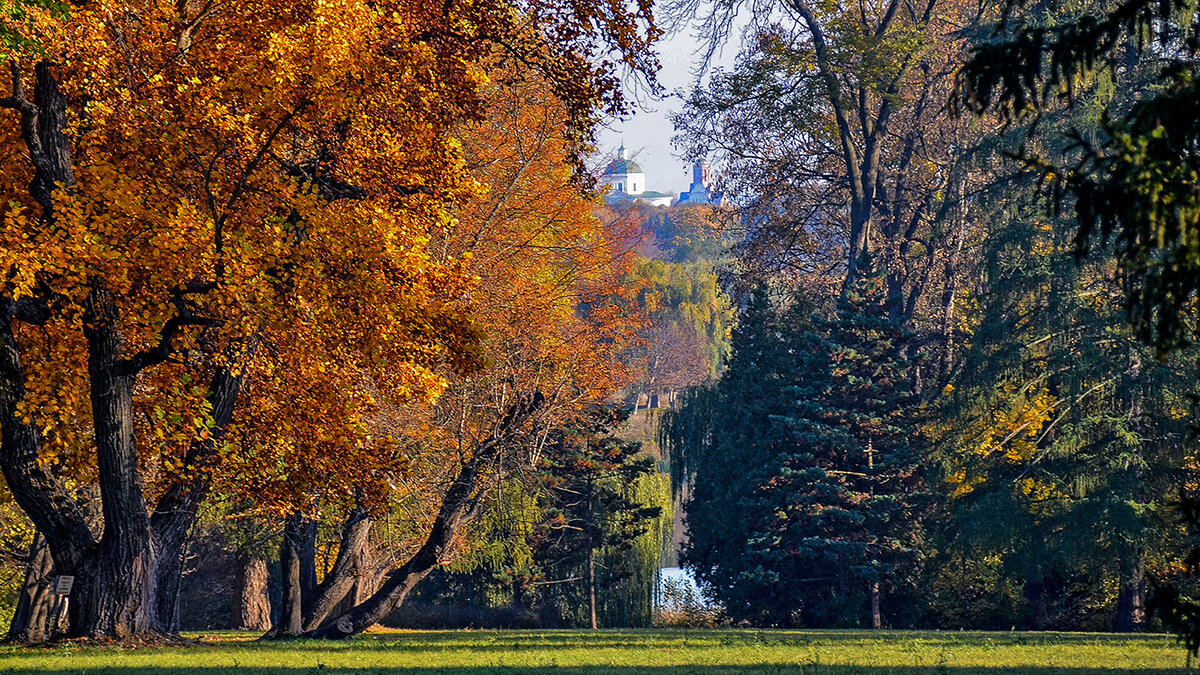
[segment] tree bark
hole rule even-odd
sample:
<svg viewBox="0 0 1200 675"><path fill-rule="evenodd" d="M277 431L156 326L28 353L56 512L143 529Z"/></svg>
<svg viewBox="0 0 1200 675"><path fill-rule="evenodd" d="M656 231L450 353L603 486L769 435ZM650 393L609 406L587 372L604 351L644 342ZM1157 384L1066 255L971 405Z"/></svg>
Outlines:
<svg viewBox="0 0 1200 675"><path fill-rule="evenodd" d="M515 611L519 611L523 609L524 604L523 599L523 579L519 576L515 574L511 584L511 608Z"/></svg>
<svg viewBox="0 0 1200 675"><path fill-rule="evenodd" d="M401 604L412 590L443 558L462 526L477 514L481 504L478 486L480 471L511 443L524 423L532 417L545 400L540 393L520 396L497 425L495 434L477 448L470 460L461 464L458 473L445 494L426 540L411 558L388 575L387 579L375 593L350 611L307 633L311 638L342 639L359 633L376 624Z"/></svg>
<svg viewBox="0 0 1200 675"><path fill-rule="evenodd" d="M338 552L333 566L320 584L304 597L303 608L303 631L315 631L333 611L350 595L354 593L359 580L365 577L365 560L371 522L366 510L354 509L347 516L344 522ZM353 598L353 604L357 604L357 598Z"/></svg>
<svg viewBox="0 0 1200 675"><path fill-rule="evenodd" d="M880 586L879 581L875 580L870 582L869 586L870 608L870 625L872 629L880 629L882 626L880 604Z"/></svg>
<svg viewBox="0 0 1200 675"><path fill-rule="evenodd" d="M1030 610L1031 627L1035 630L1044 630L1047 623L1047 615L1045 603L1044 573L1040 563L1032 563L1029 568L1024 589L1024 595L1029 604Z"/></svg>
<svg viewBox="0 0 1200 675"><path fill-rule="evenodd" d="M56 607L53 584L54 580L52 574L53 562L45 538L39 533L35 533L29 552L25 578L8 634L8 641L21 644L35 644L47 641L51 636L53 612Z"/></svg>
<svg viewBox="0 0 1200 675"><path fill-rule="evenodd" d="M133 392L135 376L122 355L122 340L117 328L117 312L106 291L96 287L88 298L84 315L84 332L88 348L88 366L98 478L104 522L103 534L96 553L88 563L74 568L77 589L70 602L70 635L122 638L153 633L151 609L154 596L156 552L151 542L150 522L139 472L133 420Z"/></svg>
<svg viewBox="0 0 1200 675"><path fill-rule="evenodd" d="M301 634L303 626L303 601L300 558L304 515L298 512L286 518L279 552L282 590L281 601L281 609L279 621L271 630L270 637L293 637Z"/></svg>
<svg viewBox="0 0 1200 675"><path fill-rule="evenodd" d="M20 347L16 339L15 320L38 325L43 324L51 317L48 302L15 301L0 296L0 467L15 500L45 539L60 573L89 572L80 564L94 552L97 543L78 504L73 499L61 480L39 461L42 437L33 420L18 414L18 408L25 396L25 382ZM21 132L35 173L29 193L43 207L43 221L53 222L53 193L61 186L68 190L76 183L70 163L71 150L66 129L66 102L51 72L51 64L39 61L34 70L34 98L29 100L18 62L11 61L12 95L0 100L0 106L16 110L20 116ZM88 579L76 579L85 593L91 591Z"/></svg>
<svg viewBox="0 0 1200 675"><path fill-rule="evenodd" d="M468 466L462 470L444 500L426 541L410 559L390 574L380 589L365 601L340 617L310 632L311 637L324 638L344 638L356 634L377 623L402 603L415 586L440 562L444 553L465 521L469 510L471 493L474 487L475 469Z"/></svg>
<svg viewBox="0 0 1200 675"><path fill-rule="evenodd" d="M299 569L302 606L306 606L310 603L317 586L316 557L316 548L318 532L318 523L316 519L305 518L301 523L299 530L300 541L298 550L299 558Z"/></svg>
<svg viewBox="0 0 1200 675"><path fill-rule="evenodd" d="M38 461L42 441L35 425L16 413L25 391L20 350L15 338L14 320L43 324L51 316L47 299L0 299L0 465L17 503L45 537L58 573L77 577L70 604L69 635L121 638L141 633L177 632L176 605L184 542L195 517L195 509L207 491L207 479L197 459L213 455L217 440L231 417L240 379L219 371L208 399L217 423L208 442L193 444L183 474L189 478L167 490L152 518L148 516L138 469L132 422L132 392L138 372L169 355L171 334L186 322L167 322L159 349L131 358L124 357L118 310L104 290L104 279L97 279L84 307L84 333L87 341L93 421L104 530L98 542L64 484ZM54 76L54 64L43 60L34 65L32 99L28 95L19 62L9 63L12 95L0 99L0 107L18 111L23 139L34 171L29 194L42 207L44 223L54 223L55 192L74 188L73 157L68 130L67 102Z"/></svg>
<svg viewBox="0 0 1200 675"><path fill-rule="evenodd" d="M1123 573L1118 594L1116 614L1114 622L1114 631L1119 632L1135 632L1145 628L1146 612L1145 605L1146 595L1145 562L1139 558L1135 564L1127 571Z"/></svg>
<svg viewBox="0 0 1200 675"><path fill-rule="evenodd" d="M589 625L592 630L598 629L597 613L596 608L596 590L595 567L595 549L589 542L587 561L587 579L586 579L588 595Z"/></svg>
<svg viewBox="0 0 1200 675"><path fill-rule="evenodd" d="M269 576L266 561L260 556L240 551L236 557L236 565L234 587L233 610L231 620L231 628L238 630L267 631L271 626L271 617L270 604L267 588Z"/></svg>

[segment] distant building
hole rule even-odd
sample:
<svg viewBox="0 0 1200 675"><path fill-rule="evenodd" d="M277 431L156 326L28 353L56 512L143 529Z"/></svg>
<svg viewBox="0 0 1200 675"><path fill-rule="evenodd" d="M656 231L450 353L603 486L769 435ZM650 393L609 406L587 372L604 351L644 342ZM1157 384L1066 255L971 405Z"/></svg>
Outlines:
<svg viewBox="0 0 1200 675"><path fill-rule="evenodd" d="M656 206L670 206L674 199L673 195L646 189L646 177L641 167L629 157L628 151L622 143L618 151L618 156L606 166L600 178L601 183L610 188L604 198L608 205L623 205L636 202Z"/></svg>
<svg viewBox="0 0 1200 675"><path fill-rule="evenodd" d="M612 192L635 197L642 194L645 190L645 175L641 167L633 160L629 158L628 151L622 143L618 151L618 156L607 165L601 179L604 184L610 186Z"/></svg>
<svg viewBox="0 0 1200 675"><path fill-rule="evenodd" d="M676 204L680 205L685 204L720 204L724 202L723 196L712 192L710 167L706 160L697 160L693 166L693 179L689 190L681 194Z"/></svg>

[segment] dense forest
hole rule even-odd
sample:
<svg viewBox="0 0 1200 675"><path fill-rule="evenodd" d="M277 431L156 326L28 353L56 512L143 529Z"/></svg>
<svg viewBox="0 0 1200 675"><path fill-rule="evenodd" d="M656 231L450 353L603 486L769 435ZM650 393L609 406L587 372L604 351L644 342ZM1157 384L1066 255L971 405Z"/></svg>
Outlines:
<svg viewBox="0 0 1200 675"><path fill-rule="evenodd" d="M619 627L665 622L659 567L675 555L701 586L669 620L689 625L1178 631L1200 648L1194 585L1200 559L1196 416L1200 232L1196 111L1200 12L1183 2L1033 2L735 0L613 3L380 1L14 0L0 14L0 51L7 66L0 103L0 602L17 643L67 638L175 641L183 630L234 627L273 638L348 638L375 626ZM709 203L609 202L594 170L599 124L631 113L626 86L660 92L654 48L666 27L697 31L703 64L674 121L681 155L716 167ZM733 67L708 67L727 42L741 45Z"/></svg>

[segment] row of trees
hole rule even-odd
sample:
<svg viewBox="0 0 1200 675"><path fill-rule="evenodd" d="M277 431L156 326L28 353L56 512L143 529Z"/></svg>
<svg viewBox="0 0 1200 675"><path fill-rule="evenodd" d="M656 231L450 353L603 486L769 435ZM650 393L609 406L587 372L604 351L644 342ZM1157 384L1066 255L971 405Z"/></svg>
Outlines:
<svg viewBox="0 0 1200 675"><path fill-rule="evenodd" d="M744 233L736 268L743 302L729 370L714 385L695 390L661 430L677 467L677 484L690 487L685 561L734 618L770 625L933 625L946 627L1134 629L1145 625L1148 587L1179 582L1187 532L1170 504L1195 488L1194 441L1190 427L1195 353L1178 347L1191 322L1191 228L1189 156L1181 136L1185 84L1170 79L1194 69L1193 45L1145 3L1048 9L886 1L844 8L800 2L760 5L739 65L696 90L678 121L699 152L723 153L734 170L725 187L741 208L729 224ZM1179 58L1139 57L1148 35ZM1181 7L1171 20L1190 27L1195 12ZM952 101L980 116L947 114Z"/></svg>

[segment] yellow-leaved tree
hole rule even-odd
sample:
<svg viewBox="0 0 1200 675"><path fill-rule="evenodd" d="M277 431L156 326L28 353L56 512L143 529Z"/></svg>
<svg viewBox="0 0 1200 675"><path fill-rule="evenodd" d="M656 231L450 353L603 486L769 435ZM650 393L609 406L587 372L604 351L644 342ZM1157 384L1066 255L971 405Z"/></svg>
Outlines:
<svg viewBox="0 0 1200 675"><path fill-rule="evenodd" d="M574 3L339 1L86 0L64 7L44 0L26 0L0 26L8 89L0 99L0 191L0 468L14 497L48 543L56 573L74 575L69 635L114 638L176 633L175 607L184 541L201 504L237 446L226 435L255 410L244 405L246 382L259 382L253 400L291 438L315 438L271 459L345 466L371 454L371 438L361 427L381 400L435 399L446 385L443 373L472 368L480 337L466 310L473 277L458 259L431 256L428 242L454 223L453 206L480 189L466 174L456 127L482 113L481 95L496 46L543 72L569 110L568 139L582 147L599 112L622 106L608 54L638 70L653 66L644 48L655 35L647 3L590 8ZM98 509L81 498L98 493ZM356 385L370 380L375 395Z"/></svg>

